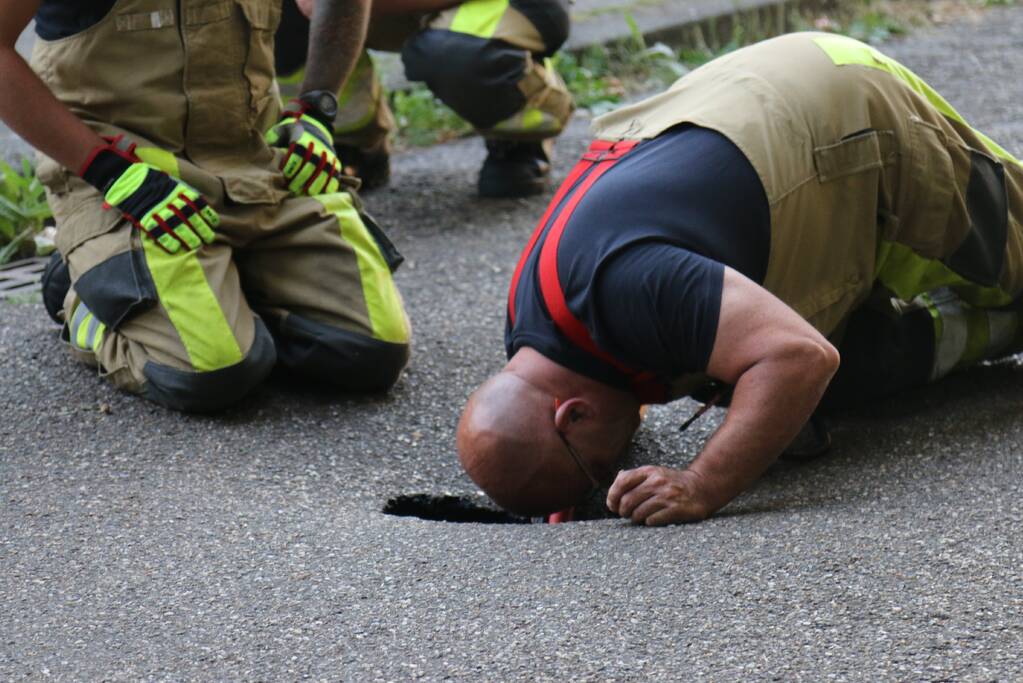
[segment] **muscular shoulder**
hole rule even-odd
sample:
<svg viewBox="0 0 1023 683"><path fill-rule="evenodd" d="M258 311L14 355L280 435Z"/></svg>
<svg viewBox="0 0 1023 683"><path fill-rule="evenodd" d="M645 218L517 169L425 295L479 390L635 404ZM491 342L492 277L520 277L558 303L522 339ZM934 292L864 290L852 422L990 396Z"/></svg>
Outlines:
<svg viewBox="0 0 1023 683"><path fill-rule="evenodd" d="M650 241L630 245L604 260L595 277L591 292L589 318L598 338L597 342L638 367L668 376L705 371L714 343L720 310L724 268L722 264L685 249L667 243Z"/></svg>

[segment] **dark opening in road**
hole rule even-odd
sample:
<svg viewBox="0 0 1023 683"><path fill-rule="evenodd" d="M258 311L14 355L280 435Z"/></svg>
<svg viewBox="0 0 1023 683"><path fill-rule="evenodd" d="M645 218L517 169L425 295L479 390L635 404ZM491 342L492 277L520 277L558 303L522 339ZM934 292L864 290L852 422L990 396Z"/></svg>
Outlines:
<svg viewBox="0 0 1023 683"><path fill-rule="evenodd" d="M426 520L459 523L509 524L529 524L531 519L518 516L499 510L479 505L465 497L449 495L413 494L402 495L389 499L382 510L384 514L407 517L415 517Z"/></svg>

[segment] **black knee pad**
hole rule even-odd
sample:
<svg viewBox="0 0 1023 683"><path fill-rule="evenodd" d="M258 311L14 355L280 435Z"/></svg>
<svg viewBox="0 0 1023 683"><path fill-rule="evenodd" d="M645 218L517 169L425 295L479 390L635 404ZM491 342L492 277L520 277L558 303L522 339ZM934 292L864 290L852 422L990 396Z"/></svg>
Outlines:
<svg viewBox="0 0 1023 683"><path fill-rule="evenodd" d="M487 39L441 29L427 29L410 38L403 47L402 58L407 77L414 81L423 81L437 97L463 118L478 128L486 129L513 115L525 105L526 99L517 85L525 73L527 52L502 41Z"/></svg>
<svg viewBox="0 0 1023 683"><path fill-rule="evenodd" d="M570 16L568 10L567 3L560 0L510 0L510 6L522 13L536 29L544 43L546 50L539 56L546 57L553 55L568 40L570 28Z"/></svg>
<svg viewBox="0 0 1023 683"><path fill-rule="evenodd" d="M65 299L71 286L69 268L58 252L54 252L43 273L40 282L44 306L51 319L58 324L62 323L61 314Z"/></svg>
<svg viewBox="0 0 1023 683"><path fill-rule="evenodd" d="M390 388L397 380L409 357L409 345L385 342L291 314L284 320L276 336L279 362L281 368L311 382L353 392L382 392Z"/></svg>
<svg viewBox="0 0 1023 683"><path fill-rule="evenodd" d="M256 318L254 342L243 360L232 366L209 372L184 371L158 364L151 361L146 364L144 370L147 382L143 395L150 400L173 409L186 412L207 413L224 410L239 401L270 374L276 362L276 353L273 339L261 319Z"/></svg>

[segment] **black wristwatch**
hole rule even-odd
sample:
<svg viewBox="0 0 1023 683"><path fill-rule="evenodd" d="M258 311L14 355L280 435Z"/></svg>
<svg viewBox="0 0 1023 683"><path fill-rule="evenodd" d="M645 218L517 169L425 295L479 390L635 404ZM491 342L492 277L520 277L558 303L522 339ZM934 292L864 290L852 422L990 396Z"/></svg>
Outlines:
<svg viewBox="0 0 1023 683"><path fill-rule="evenodd" d="M303 93L299 95L298 100L308 106L309 112L329 128L332 128L338 112L338 99L335 93L325 90L315 90Z"/></svg>

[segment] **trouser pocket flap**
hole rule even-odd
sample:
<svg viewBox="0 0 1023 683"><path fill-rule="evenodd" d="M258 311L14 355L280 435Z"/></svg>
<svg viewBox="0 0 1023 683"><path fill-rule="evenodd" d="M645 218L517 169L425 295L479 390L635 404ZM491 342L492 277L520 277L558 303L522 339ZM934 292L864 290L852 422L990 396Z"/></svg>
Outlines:
<svg viewBox="0 0 1023 683"><path fill-rule="evenodd" d="M888 159L894 152L895 144L894 133L890 131L865 130L847 137L837 143L816 148L814 154L816 168L820 182L828 182L849 175L883 167L887 163L895 159Z"/></svg>
<svg viewBox="0 0 1023 683"><path fill-rule="evenodd" d="M128 319L155 304L158 299L156 289L141 250L132 249L116 255L91 268L79 277L74 286L76 292L92 313L110 329L115 329Z"/></svg>

